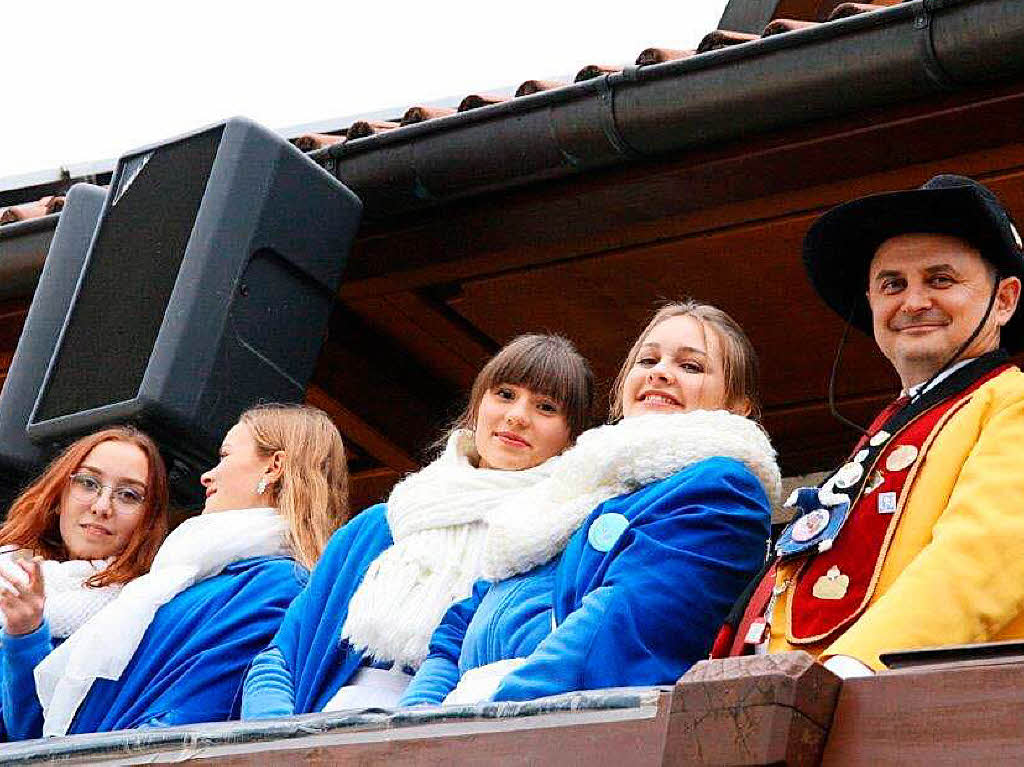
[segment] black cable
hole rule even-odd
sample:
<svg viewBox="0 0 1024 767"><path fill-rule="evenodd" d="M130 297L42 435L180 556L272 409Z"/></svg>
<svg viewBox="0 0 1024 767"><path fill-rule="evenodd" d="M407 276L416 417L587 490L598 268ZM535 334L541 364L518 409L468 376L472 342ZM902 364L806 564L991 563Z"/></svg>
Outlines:
<svg viewBox="0 0 1024 767"><path fill-rule="evenodd" d="M929 387L932 382L958 360L960 356L977 337L981 332L991 313L997 294L1001 279L999 273L997 272L994 285L984 314L973 332L940 369L922 384L915 395L914 399L924 393Z"/></svg>
<svg viewBox="0 0 1024 767"><path fill-rule="evenodd" d="M867 435L867 430L844 416L838 410L835 403L835 383L843 349L851 328L853 315L856 309L856 303L854 303L847 317L843 333L839 342L834 359L828 383L827 398L830 412L837 420L863 434Z"/></svg>

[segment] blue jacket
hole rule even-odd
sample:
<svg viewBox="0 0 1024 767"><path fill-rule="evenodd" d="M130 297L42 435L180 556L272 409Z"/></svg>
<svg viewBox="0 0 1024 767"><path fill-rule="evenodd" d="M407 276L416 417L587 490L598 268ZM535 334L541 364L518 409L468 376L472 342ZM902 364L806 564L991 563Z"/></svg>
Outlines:
<svg viewBox="0 0 1024 767"><path fill-rule="evenodd" d="M96 680L77 713L68 734L222 721L232 718L245 669L259 649L265 646L278 628L288 605L300 590L303 571L288 557L256 557L230 564L218 575L188 588L158 610L128 666L118 681ZM9 732L12 739L41 737L42 715L31 671L47 654L49 628L45 626L11 645L22 651L18 657L20 673L3 674L4 709L16 710L18 723ZM7 700L18 701L17 707L9 709Z"/></svg>
<svg viewBox="0 0 1024 767"><path fill-rule="evenodd" d="M386 505L378 504L363 511L334 534L305 588L291 606L270 646L256 657L245 680L241 714L243 719L257 719L321 711L324 706L364 662L364 655L340 639L350 600L372 562L393 543L386 517Z"/></svg>
<svg viewBox="0 0 1024 767"><path fill-rule="evenodd" d="M673 683L696 661L707 657L716 632L737 597L764 562L770 523L770 503L758 479L737 460L713 457L690 466L665 479L599 505L574 535L559 559L495 586L479 583L471 596L450 609L432 639L431 652L402 699L402 705L440 703L466 670L502 659L524 657L527 663L501 681L494 700L528 700L573 690Z"/></svg>
<svg viewBox="0 0 1024 767"><path fill-rule="evenodd" d="M38 737L42 730L42 711L35 694L34 669L63 639L52 639L48 623L44 620L38 629L30 634L13 636L4 632L0 633L0 741L15 741Z"/></svg>

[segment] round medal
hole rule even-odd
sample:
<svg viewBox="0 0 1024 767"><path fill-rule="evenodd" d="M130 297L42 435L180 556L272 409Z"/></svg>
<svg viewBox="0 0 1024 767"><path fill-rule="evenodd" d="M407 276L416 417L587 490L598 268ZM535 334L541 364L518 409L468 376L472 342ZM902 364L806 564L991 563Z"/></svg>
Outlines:
<svg viewBox="0 0 1024 767"><path fill-rule="evenodd" d="M851 462L841 467L836 473L835 486L842 489L852 488L863 475L863 468L859 463Z"/></svg>
<svg viewBox="0 0 1024 767"><path fill-rule="evenodd" d="M794 542L801 543L808 541L812 539L823 531L827 526L830 518L830 514L827 510L819 508L803 516L795 522L791 531L791 537Z"/></svg>
<svg viewBox="0 0 1024 767"><path fill-rule="evenodd" d="M861 449L856 455L853 460L859 464L864 462L868 456L869 452L868 449Z"/></svg>
<svg viewBox="0 0 1024 767"><path fill-rule="evenodd" d="M889 454L886 459L886 469L890 471L900 471L907 468L913 464L918 455L918 449L912 445L900 445Z"/></svg>
<svg viewBox="0 0 1024 767"><path fill-rule="evenodd" d="M876 447L884 443L891 436L888 432L881 430L872 436L869 440L869 444Z"/></svg>

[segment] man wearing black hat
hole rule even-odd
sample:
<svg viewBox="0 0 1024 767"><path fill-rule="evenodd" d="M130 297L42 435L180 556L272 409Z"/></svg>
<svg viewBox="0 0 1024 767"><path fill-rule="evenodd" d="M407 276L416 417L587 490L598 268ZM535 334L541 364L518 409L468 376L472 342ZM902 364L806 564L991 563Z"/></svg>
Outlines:
<svg viewBox="0 0 1024 767"><path fill-rule="evenodd" d="M797 514L777 543L775 564L750 601L732 650L767 643L770 652L804 648L844 677L883 668L878 654L886 651L1024 637L1024 374L1009 363L1008 353L1024 347L1024 317L1015 315L1024 272L1020 238L1008 214L990 190L966 177L942 175L917 189L870 196L836 207L814 223L805 240L804 260L814 287L827 304L851 325L872 335L901 378L903 393L868 428L846 462L818 488L802 488L789 499Z"/></svg>

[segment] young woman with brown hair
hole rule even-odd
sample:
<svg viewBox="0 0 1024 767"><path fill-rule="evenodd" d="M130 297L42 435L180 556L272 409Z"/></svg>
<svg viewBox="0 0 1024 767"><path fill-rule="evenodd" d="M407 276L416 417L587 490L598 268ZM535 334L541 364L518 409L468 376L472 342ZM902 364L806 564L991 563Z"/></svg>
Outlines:
<svg viewBox="0 0 1024 767"><path fill-rule="evenodd" d="M73 443L14 501L0 530L0 621L4 628L0 641L0 677L3 681L0 738L14 740L30 737L41 725L38 706L21 705L15 692L27 687L34 692L32 674L35 664L116 596L124 585L147 572L166 533L167 483L164 466L156 445L148 436L129 426L102 429Z"/></svg>
<svg viewBox="0 0 1024 767"><path fill-rule="evenodd" d="M335 427L323 412L306 406L268 405L246 411L223 439L219 463L201 477L207 497L203 513L180 524L160 547L149 574L136 580L44 660L36 670L37 691L44 713L43 735L53 735L219 721L231 718L243 673L255 654L270 641L292 599L299 591L306 572L295 563L313 564L331 533L345 520L347 479L342 441Z"/></svg>
<svg viewBox="0 0 1024 767"><path fill-rule="evenodd" d="M255 660L244 687L242 717L259 718L355 707L393 705L427 652L430 635L450 604L466 596L480 575L479 563L497 510L504 500L544 480L550 462L585 428L592 400L592 377L588 365L568 341L557 336L529 335L514 339L483 367L473 386L467 407L447 437L442 455L422 470L409 476L396 486L386 502L363 511L335 535L302 594L293 604L271 646Z"/></svg>

